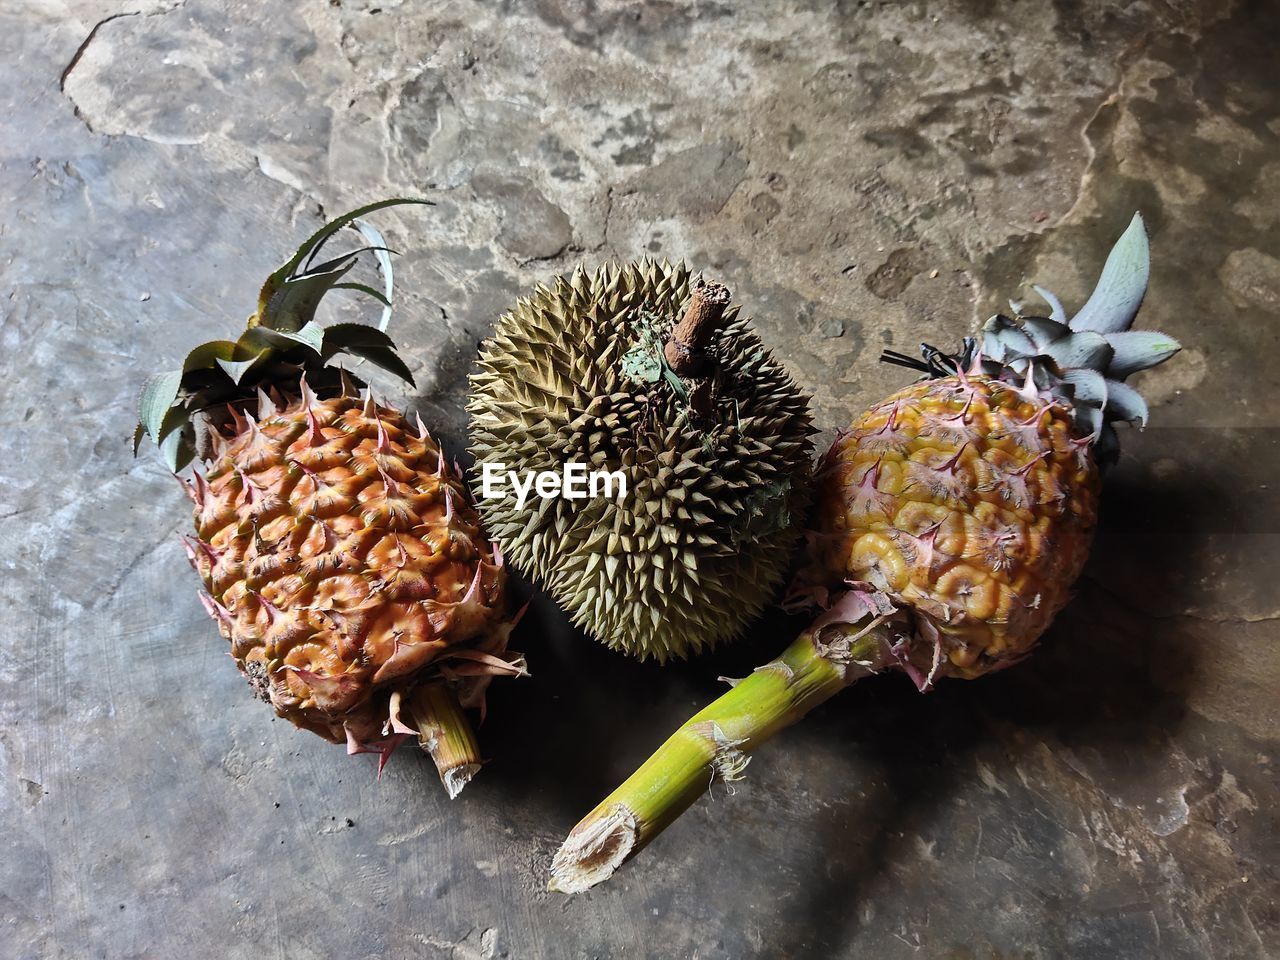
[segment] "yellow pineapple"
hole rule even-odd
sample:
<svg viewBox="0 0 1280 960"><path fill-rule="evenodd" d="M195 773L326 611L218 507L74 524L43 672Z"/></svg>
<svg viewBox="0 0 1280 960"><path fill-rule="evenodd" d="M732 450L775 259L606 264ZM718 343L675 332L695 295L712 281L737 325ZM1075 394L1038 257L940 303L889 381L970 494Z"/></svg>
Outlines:
<svg viewBox="0 0 1280 960"><path fill-rule="evenodd" d="M138 438L149 434L175 471L200 460L185 487L194 504L195 535L183 543L205 589L199 594L254 693L295 724L358 752L378 752L380 772L389 754L406 736L416 735L435 760L450 796L455 796L480 766L475 741L462 707L483 707L484 690L492 676L524 673L523 659L507 651L503 558L486 538L465 487L419 419L412 426L399 411L379 404L340 363L363 359L413 381L382 328L390 314L391 272L381 236L360 216L398 201L384 201L347 214L321 228L263 287L257 310L239 340L207 343L190 352L182 370L150 378L142 394ZM351 323L320 327L313 315L323 295L335 286L362 290L385 305L380 328ZM375 252L386 280L386 292L342 281L360 254ZM320 248L349 223L369 241L365 247L315 265Z"/></svg>
<svg viewBox="0 0 1280 960"><path fill-rule="evenodd" d="M827 454L820 503L819 577L869 584L897 607L915 611L920 642L898 643L902 666L922 689L944 675L973 677L1026 652L1061 607L1086 558L1095 523L1099 483L1090 444L1075 436L1069 408L1022 394L1011 385L985 377L964 375L926 381L898 393L866 412Z"/></svg>
<svg viewBox="0 0 1280 960"><path fill-rule="evenodd" d="M1101 467L1115 458L1118 448L1112 420L1147 422L1147 405L1124 378L1173 356L1180 346L1163 334L1129 330L1144 297L1149 271L1147 238L1137 215L1111 253L1090 301L1069 321L1057 298L1038 287L1051 316L995 316L953 358L925 345L920 361L889 351L884 359L922 370L928 378L870 407L834 444L818 466L818 506L810 539L812 560L794 594L818 600L826 609L782 656L759 669L680 728L638 771L576 826L552 862L552 887L572 894L605 880L695 800L712 774L730 781L743 775L751 749L861 677L893 669L904 671L923 692L944 676L976 678L1026 656L1064 602L1085 561L1095 528Z"/></svg>

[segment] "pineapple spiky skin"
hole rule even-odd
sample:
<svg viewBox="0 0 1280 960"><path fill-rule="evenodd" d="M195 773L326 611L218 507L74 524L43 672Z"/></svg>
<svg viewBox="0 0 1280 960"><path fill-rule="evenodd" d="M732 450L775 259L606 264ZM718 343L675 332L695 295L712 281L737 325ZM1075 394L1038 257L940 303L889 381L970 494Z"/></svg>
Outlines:
<svg viewBox="0 0 1280 960"><path fill-rule="evenodd" d="M302 396L280 406L265 404L257 420L239 411L230 419L230 437L215 435L216 454L205 475L196 474L190 486L197 539L188 543L188 553L208 592L203 599L252 689L281 716L332 741L366 749L382 749L408 729L399 716L400 699L418 682L450 671L450 660L464 678L464 704L483 695L484 666L502 662L509 628L504 622L502 556L487 542L464 488L425 429L413 430L398 411L347 395L317 401L304 386Z"/></svg>
<svg viewBox="0 0 1280 960"><path fill-rule="evenodd" d="M913 610L915 637L899 651L904 667L923 686L943 676L975 677L1026 654L1067 599L1070 587L1083 567L1095 528L1100 481L1090 442L1076 436L1069 408L1016 389L1010 383L978 376L932 379L912 386L871 407L832 447L827 457L819 495L819 528L827 534L819 542L828 574L867 585L886 595L896 607Z"/></svg>

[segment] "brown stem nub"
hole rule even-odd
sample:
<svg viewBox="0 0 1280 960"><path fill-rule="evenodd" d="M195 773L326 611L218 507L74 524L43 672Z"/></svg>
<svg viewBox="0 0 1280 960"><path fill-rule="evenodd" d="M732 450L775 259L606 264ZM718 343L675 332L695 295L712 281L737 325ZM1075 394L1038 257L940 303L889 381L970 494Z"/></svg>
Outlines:
<svg viewBox="0 0 1280 960"><path fill-rule="evenodd" d="M730 291L722 284L699 279L694 285L688 306L682 319L676 324L664 349L665 357L673 372L682 377L701 375L706 363L705 348L718 326L731 299Z"/></svg>

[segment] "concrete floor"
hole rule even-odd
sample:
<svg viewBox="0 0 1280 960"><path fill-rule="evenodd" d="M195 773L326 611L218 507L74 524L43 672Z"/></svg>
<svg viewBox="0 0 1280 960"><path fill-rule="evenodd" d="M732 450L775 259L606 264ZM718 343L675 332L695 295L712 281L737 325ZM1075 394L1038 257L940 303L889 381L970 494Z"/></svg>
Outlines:
<svg viewBox="0 0 1280 960"><path fill-rule="evenodd" d="M530 2L11 0L0 4L0 423L0 851L0 957L638 957L1257 958L1280 955L1277 804L1280 398L1280 17L1275 3L961 0L899 3ZM188 522L183 500L153 456L130 457L134 395L147 372L171 367L194 342L236 331L263 277L325 213L396 193L427 193L439 206L380 218L402 255L397 326L420 387L404 400L460 447L465 370L493 318L518 292L579 262L650 253L683 259L727 281L814 399L826 435L905 378L874 361L881 347L953 342L1034 279L1079 305L1110 242L1138 208L1151 226L1155 271L1141 323L1181 338L1183 354L1140 382L1153 403L1153 427L1125 433L1126 454L1107 494L1104 529L1077 598L1027 665L922 697L900 676L862 684L760 753L733 797L718 789L613 882L572 901L545 893L545 864L565 830L718 684L775 652L796 624L774 616L731 651L670 669L636 665L581 638L545 603L519 634L535 676L494 688L483 744L494 760L458 802L446 801L427 758L405 749L376 783L372 763L289 727L251 699L199 605L175 534Z"/></svg>

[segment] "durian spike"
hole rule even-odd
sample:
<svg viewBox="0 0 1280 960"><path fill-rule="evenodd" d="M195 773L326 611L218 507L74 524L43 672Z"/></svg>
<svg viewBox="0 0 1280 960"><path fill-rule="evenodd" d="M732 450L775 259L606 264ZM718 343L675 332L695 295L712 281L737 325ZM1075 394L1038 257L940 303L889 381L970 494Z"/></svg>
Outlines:
<svg viewBox="0 0 1280 960"><path fill-rule="evenodd" d="M430 755L436 766L442 783L451 799L456 798L482 765L479 749L474 733L453 689L446 684L437 682L420 685L411 695L409 708L422 749Z"/></svg>
<svg viewBox="0 0 1280 960"><path fill-rule="evenodd" d="M863 621L842 625L836 640L812 627L772 662L763 665L684 724L629 778L575 826L552 860L549 890L569 894L580 893L608 879L705 792L708 783L715 775L728 782L739 779L753 749L862 677L879 671L889 662L891 642L887 628L869 613Z"/></svg>

